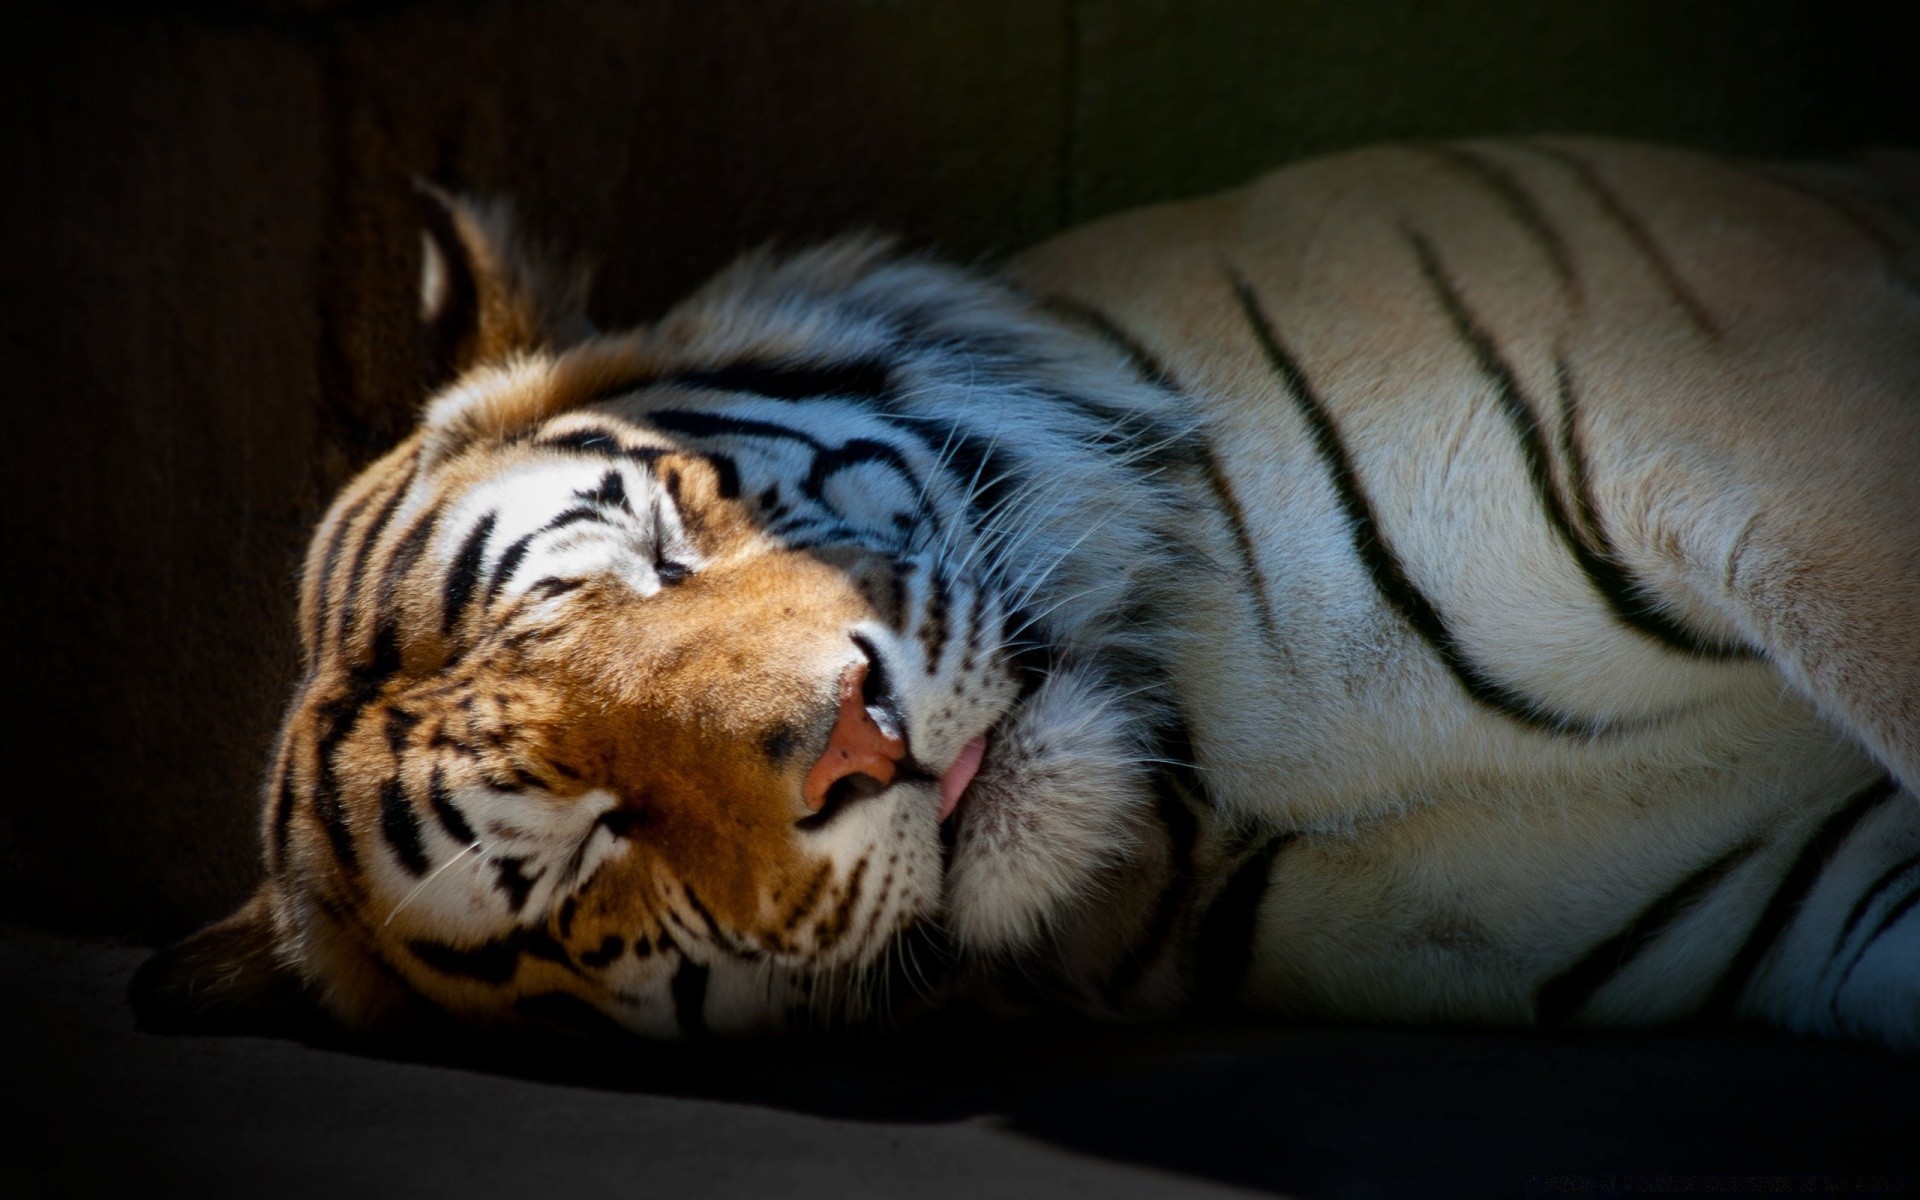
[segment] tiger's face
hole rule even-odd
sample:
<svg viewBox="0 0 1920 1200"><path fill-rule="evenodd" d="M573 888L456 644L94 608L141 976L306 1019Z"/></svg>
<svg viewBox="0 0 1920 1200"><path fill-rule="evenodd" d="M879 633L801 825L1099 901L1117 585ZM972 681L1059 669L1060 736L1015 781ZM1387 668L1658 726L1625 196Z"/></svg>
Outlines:
<svg viewBox="0 0 1920 1200"><path fill-rule="evenodd" d="M419 556L394 578L399 665L333 753L344 822L384 832L360 854L355 929L415 993L466 1019L495 1021L508 982L518 1014L605 1013L629 1029L666 1034L710 1026L733 1031L859 1015L867 993L849 981L939 914L944 894L940 824L980 765L989 732L1017 694L999 599L933 552L911 553L912 526L844 530L844 539L793 536L794 520L839 525L832 487L817 501L767 484L743 495L740 463L690 451L615 407L564 413L509 445L476 445L410 485L379 536L418 543ZM292 721L328 724L340 701L321 687ZM900 481L868 479L867 493Z"/></svg>
<svg viewBox="0 0 1920 1200"><path fill-rule="evenodd" d="M266 884L245 909L153 961L135 992L158 1019L215 1019L294 994L363 1029L427 1015L485 1027L559 1024L666 1036L830 1027L896 1010L951 963L1008 965L1087 919L1110 925L1152 902L1118 883L1154 802L1147 780L1154 667L1138 648L1179 514L1152 486L1177 435L1139 414L1047 391L1048 373L1103 382L1102 397L1155 396L1110 363L1085 363L1006 288L857 242L736 268L652 328L595 336L485 210L450 203L427 297L471 320L452 345L458 374L427 406L418 432L346 487L318 528L306 562L301 608L307 669L284 723L265 801Z"/></svg>

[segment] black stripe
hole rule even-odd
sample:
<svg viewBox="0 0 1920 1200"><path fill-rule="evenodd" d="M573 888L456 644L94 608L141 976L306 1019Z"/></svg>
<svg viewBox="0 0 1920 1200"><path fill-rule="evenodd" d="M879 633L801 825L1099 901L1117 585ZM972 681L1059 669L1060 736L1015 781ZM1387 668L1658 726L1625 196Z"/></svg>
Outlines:
<svg viewBox="0 0 1920 1200"><path fill-rule="evenodd" d="M398 760L403 760L407 750L409 735L422 721L422 716L409 710L397 706L386 709L384 731L389 749Z"/></svg>
<svg viewBox="0 0 1920 1200"><path fill-rule="evenodd" d="M1572 1019L1598 991L1618 976L1642 951L1676 922L1688 914L1706 895L1758 849L1760 842L1756 840L1742 843L1684 878L1678 885L1643 909L1619 932L1601 941L1574 963L1541 985L1535 995L1535 1008L1539 1025L1560 1026Z"/></svg>
<svg viewBox="0 0 1920 1200"><path fill-rule="evenodd" d="M595 427L569 430L563 433L544 436L530 443L535 447L562 449L577 452L616 455L621 453L625 447L614 432Z"/></svg>
<svg viewBox="0 0 1920 1200"><path fill-rule="evenodd" d="M741 482L738 467L729 456L720 453L708 452L703 456L716 473L716 490L719 498L730 500L739 498L741 490Z"/></svg>
<svg viewBox="0 0 1920 1200"><path fill-rule="evenodd" d="M1833 996L1836 1003L1855 969L1867 955L1878 938L1898 923L1920 903L1920 885L1911 889L1883 915L1872 931L1865 938L1833 989Z"/></svg>
<svg viewBox="0 0 1920 1200"><path fill-rule="evenodd" d="M399 777L395 776L383 785L381 793L381 825L383 834L401 866L411 875L418 877L425 873L429 865L423 847L419 819Z"/></svg>
<svg viewBox="0 0 1920 1200"><path fill-rule="evenodd" d="M497 562L488 582L482 602L482 608L491 606L499 592L525 557L533 540L542 530L537 530L523 535L508 546ZM561 516L569 516L573 513L585 513L587 518L598 520L600 515L593 509L577 509Z"/></svg>
<svg viewBox="0 0 1920 1200"><path fill-rule="evenodd" d="M958 434L956 425L949 449L949 468L970 494L970 506L982 522L1000 513L1014 492L1017 476L993 441L971 434Z"/></svg>
<svg viewBox="0 0 1920 1200"><path fill-rule="evenodd" d="M957 423L930 422L943 436L937 439L929 436L929 419L904 412L885 386L862 388L850 386L833 393L802 390L785 391L776 382L765 387L735 388L774 400L800 400L828 395L860 404L904 434L916 438L930 454L938 454L938 446L947 446L951 470L971 487L973 508L983 517L999 510L1012 492L1017 475L991 440L961 430ZM739 435L791 439L809 445L819 452L827 449L820 441L788 427L746 418L671 410L648 412L646 418L666 428L699 436ZM849 381L864 376L869 385L877 381L865 368L850 369ZM741 368L740 378L752 378L759 369L750 365ZM829 376L843 368L819 368ZM872 370L879 370L878 364L869 364Z"/></svg>
<svg viewBox="0 0 1920 1200"><path fill-rule="evenodd" d="M585 503L603 507L615 507L628 512L632 511L625 488L624 478L618 469L607 470L593 491L575 491L574 496Z"/></svg>
<svg viewBox="0 0 1920 1200"><path fill-rule="evenodd" d="M375 632L370 660L353 668L342 691L314 709L315 719L321 723L321 732L316 741L316 777L310 802L343 870L350 875L357 870L358 861L345 803L342 799L334 759L342 742L353 732L364 709L374 701L401 666L397 632L391 623L383 620Z"/></svg>
<svg viewBox="0 0 1920 1200"><path fill-rule="evenodd" d="M1069 408L1095 424L1093 429L1077 436L1122 460L1122 464L1150 475L1158 469L1175 465L1194 465L1204 449L1195 435L1165 424L1154 414L1139 409L1115 406L1082 395L1034 388L1030 379L1018 378L994 382L1057 406ZM1080 324L1119 354L1135 374L1153 388L1185 398L1177 381L1162 363L1097 308L1071 299L1051 295L1033 299L1038 306ZM885 411L904 420L925 420L905 414L895 402L887 401Z"/></svg>
<svg viewBox="0 0 1920 1200"><path fill-rule="evenodd" d="M661 409L646 412L645 419L665 430L702 438L723 437L729 436L794 441L806 446L817 453L825 448L824 444L804 432L786 426L764 421L706 412Z"/></svg>
<svg viewBox="0 0 1920 1200"><path fill-rule="evenodd" d="M283 868L290 834L290 825L296 802L292 756L290 752L284 755L283 765L274 795L274 806L271 818L270 844L272 849L272 869L276 873Z"/></svg>
<svg viewBox="0 0 1920 1200"><path fill-rule="evenodd" d="M340 866L350 876L358 870L357 851L353 840L346 807L340 795L337 779L330 763L323 761L319 781L311 800L312 810L319 821Z"/></svg>
<svg viewBox="0 0 1920 1200"><path fill-rule="evenodd" d="M496 888L505 893L512 911L517 915L524 908L532 888L544 872L537 873L531 877L525 874L523 868L527 860L522 857L502 857L491 861L496 873Z"/></svg>
<svg viewBox="0 0 1920 1200"><path fill-rule="evenodd" d="M1258 566L1255 549L1246 522L1245 512L1219 462L1217 453L1204 434L1187 439L1184 458L1198 464L1219 508L1229 526L1256 611L1256 622L1269 645L1283 652L1273 614L1267 581ZM1043 298L1043 305L1080 322L1128 358L1146 380L1165 391L1185 395L1174 375L1133 337L1098 307L1065 297L1051 296Z"/></svg>
<svg viewBox="0 0 1920 1200"><path fill-rule="evenodd" d="M584 522L595 522L605 524L614 524L598 509L593 507L577 506L563 511L548 522L537 533L553 532L573 524ZM524 542L535 536L531 534L520 540Z"/></svg>
<svg viewBox="0 0 1920 1200"><path fill-rule="evenodd" d="M1308 424L1317 451L1328 472L1350 526L1354 548L1382 596L1424 640L1474 701L1532 728L1592 738L1607 731L1600 725L1549 711L1510 686L1489 676L1467 657L1430 601L1411 583L1389 545L1360 486L1352 461L1325 407L1310 388L1303 373L1282 346L1266 318L1250 285L1230 274L1231 283L1262 352Z"/></svg>
<svg viewBox="0 0 1920 1200"><path fill-rule="evenodd" d="M1188 789L1167 770L1154 771L1154 812L1167 832L1167 860L1169 876L1144 927L1106 983L1106 994L1110 1000L1120 1000L1158 958L1186 906L1194 881L1194 850L1200 838L1200 820L1183 794Z"/></svg>
<svg viewBox="0 0 1920 1200"><path fill-rule="evenodd" d="M708 968L684 958L673 976L670 987L677 1020L683 1032L690 1038L705 1037L709 1032L704 1011L709 975Z"/></svg>
<svg viewBox="0 0 1920 1200"><path fill-rule="evenodd" d="M487 541L497 522L498 512L489 512L470 532L463 542L444 582L442 636L451 636L477 584Z"/></svg>
<svg viewBox="0 0 1920 1200"><path fill-rule="evenodd" d="M1522 227L1549 262L1562 287L1577 299L1580 290L1578 278L1567 245L1534 199L1509 172L1475 151L1464 146L1448 145L1427 148L1431 154L1490 192L1518 225Z"/></svg>
<svg viewBox="0 0 1920 1200"><path fill-rule="evenodd" d="M1673 650L1710 658L1727 658L1729 652L1689 634L1643 599L1643 590L1610 555L1597 552L1579 535L1552 479L1548 448L1534 408L1489 335L1474 316L1426 237L1410 230L1406 232L1424 277L1432 288L1457 337L1466 345L1480 372L1488 379L1519 443L1533 490L1550 525L1617 620ZM1590 530L1600 529L1589 489L1583 457L1577 468L1569 467ZM1562 446L1574 445L1571 433L1572 385L1563 360L1555 361L1562 405L1570 420Z"/></svg>
<svg viewBox="0 0 1920 1200"><path fill-rule="evenodd" d="M840 363L807 363L788 361L756 362L736 362L705 369L675 373L660 378L657 383L709 390L749 393L773 399L790 401L818 398L877 398L886 395L891 385L891 368L887 363L873 358Z"/></svg>
<svg viewBox="0 0 1920 1200"><path fill-rule="evenodd" d="M820 500L826 483L835 474L858 466L877 462L886 465L904 477L916 495L921 489L920 481L898 449L886 443L866 438L855 438L836 448L827 448L817 451L807 478L800 484L802 493L815 500Z"/></svg>
<svg viewBox="0 0 1920 1200"><path fill-rule="evenodd" d="M670 450L658 447L629 447L612 431L602 428L574 429L560 435L539 439L533 445L624 457L654 467ZM578 499L632 512L623 482L617 472L608 472L595 491L574 493ZM725 454L707 453L702 455L716 473L716 493L723 499L736 499L741 492L738 466Z"/></svg>
<svg viewBox="0 0 1920 1200"><path fill-rule="evenodd" d="M347 532L372 500L371 488L368 494L353 502L332 526L314 584L314 604L311 623L305 629L311 661L317 661L323 650L323 635L330 623L331 606L327 595L334 581L338 559Z"/></svg>
<svg viewBox="0 0 1920 1200"><path fill-rule="evenodd" d="M1863 891L1850 911L1835 941L1830 957L1837 958L1859 923L1887 889L1920 864L1920 852L1897 862L1885 870ZM1851 972L1851 965L1846 973Z"/></svg>
<svg viewBox="0 0 1920 1200"><path fill-rule="evenodd" d="M437 527L439 511L429 511L402 537L393 555L380 569L381 580L375 607L376 614L383 617L391 612L394 596L400 583L416 564Z"/></svg>
<svg viewBox="0 0 1920 1200"><path fill-rule="evenodd" d="M1886 890L1920 865L1920 853L1916 853L1896 863L1882 872L1857 900L1843 925L1830 954L1830 961L1838 958L1856 927ZM1829 1011L1837 1016L1841 996L1854 971L1870 950L1877 939L1903 917L1920 899L1920 886L1915 886L1899 901L1892 905L1870 934L1865 937L1830 991L1828 1002Z"/></svg>
<svg viewBox="0 0 1920 1200"><path fill-rule="evenodd" d="M1246 977L1255 948L1259 907L1267 893L1275 857L1299 835L1288 833L1271 837L1236 868L1209 908L1196 938L1194 1004L1201 1009L1218 1011L1230 1007Z"/></svg>
<svg viewBox="0 0 1920 1200"><path fill-rule="evenodd" d="M1829 960L1838 959L1854 930L1879 901L1882 894L1916 867L1920 867L1920 852L1907 856L1881 872L1854 903L1840 927L1840 935L1833 940L1833 950L1828 956ZM1853 976L1853 970L1867 954L1867 949L1873 945L1873 939L1886 931L1887 921L1882 921L1872 937L1861 943L1859 952L1850 959L1828 998L1828 1009L1839 1009L1840 991Z"/></svg>
<svg viewBox="0 0 1920 1200"><path fill-rule="evenodd" d="M972 506L981 517L989 516L1008 499L1015 476L1003 457L987 440L959 431L955 425L948 440L948 470L972 490ZM646 419L664 429L697 437L754 437L797 442L812 449L817 456L833 453L830 447L802 431L774 423L721 414L680 410L656 410L645 413ZM900 425L901 432L920 441L930 454L937 450L919 429ZM916 479L894 447L885 447L896 459L909 480ZM854 439L876 447L885 445L868 439ZM737 477L731 491L738 493Z"/></svg>
<svg viewBox="0 0 1920 1200"><path fill-rule="evenodd" d="M616 432L600 427L575 428L559 434L542 437L530 443L534 447L559 449L582 453L600 454L634 460L650 467L669 451L660 447L635 447L625 444Z"/></svg>
<svg viewBox="0 0 1920 1200"><path fill-rule="evenodd" d="M440 973L496 984L503 984L511 980L517 971L521 953L517 939L509 936L492 940L470 948L460 948L432 940L418 939L408 942L408 949L422 962Z"/></svg>
<svg viewBox="0 0 1920 1200"><path fill-rule="evenodd" d="M1247 526L1245 513L1210 444L1203 441L1202 471L1217 505L1228 523L1253 600L1257 624L1266 642L1284 656L1286 652L1277 630L1267 580L1257 563L1254 545Z"/></svg>
<svg viewBox="0 0 1920 1200"><path fill-rule="evenodd" d="M577 976L583 976L582 972L573 962L565 946L543 928L523 928L516 930L515 935L523 952L532 957L563 966Z"/></svg>
<svg viewBox="0 0 1920 1200"><path fill-rule="evenodd" d="M1897 784L1888 776L1868 785L1826 819L1804 846L1741 947L1721 975L1703 1008L1703 1015L1717 1020L1729 1017L1764 956L1799 911L1826 867L1866 814L1897 791Z"/></svg>
<svg viewBox="0 0 1920 1200"><path fill-rule="evenodd" d="M446 787L442 770L438 765L432 769L428 786L429 804L442 827L449 837L464 846L470 846L478 840L475 833L453 801Z"/></svg>
<svg viewBox="0 0 1920 1200"><path fill-rule="evenodd" d="M732 949L732 940L708 908L701 900L691 884L682 883L682 888L684 897L704 926L710 940L716 945L725 949Z"/></svg>
<svg viewBox="0 0 1920 1200"><path fill-rule="evenodd" d="M357 604L369 553L391 522L414 477L414 468L410 467L387 498L357 544L348 574L346 590L340 603L335 640L337 645L344 645L352 635L357 617ZM376 621L385 614L376 612Z"/></svg>
<svg viewBox="0 0 1920 1200"><path fill-rule="evenodd" d="M441 973L496 984L504 984L514 978L522 954L563 966L578 976L583 973L572 962L562 945L543 929L517 928L504 935L471 947L459 947L429 939L417 939L407 942L408 949L423 963Z"/></svg>
<svg viewBox="0 0 1920 1200"><path fill-rule="evenodd" d="M1085 439L1132 463L1152 465L1189 462L1193 453L1192 438L1157 420L1152 414L1139 410L1115 407L1069 392L1026 388L1027 394L1075 411L1094 424L1094 428L1084 435Z"/></svg>
<svg viewBox="0 0 1920 1200"><path fill-rule="evenodd" d="M1555 357L1555 379L1561 414L1560 448L1582 535L1573 545L1576 558L1618 619L1676 650L1710 660L1723 661L1752 659L1755 652L1739 645L1706 640L1678 624L1644 598L1649 590L1624 569L1592 497L1590 472L1578 433L1577 401L1569 367L1563 358Z"/></svg>
<svg viewBox="0 0 1920 1200"><path fill-rule="evenodd" d="M1674 303L1702 336L1717 340L1721 332L1715 320L1685 282L1646 225L1600 177L1593 167L1584 160L1557 148L1539 143L1516 142L1515 147L1557 162L1571 172L1577 183L1634 246Z"/></svg>
<svg viewBox="0 0 1920 1200"><path fill-rule="evenodd" d="M1049 295L1039 298L1043 307L1081 323L1122 354L1148 382L1166 391L1178 393L1182 390L1172 374L1161 361L1099 308L1079 300L1059 295Z"/></svg>
<svg viewBox="0 0 1920 1200"><path fill-rule="evenodd" d="M934 562L926 573L927 587L918 634L929 670L937 670L951 632L949 617L952 611L951 593L938 564ZM876 663L881 661L878 655L869 654Z"/></svg>
<svg viewBox="0 0 1920 1200"><path fill-rule="evenodd" d="M596 949L583 952L579 955L580 962L585 966L598 969L606 967L615 959L625 952L626 946L624 939L617 935L609 934L604 936L600 944ZM563 935L568 922L563 912Z"/></svg>
<svg viewBox="0 0 1920 1200"><path fill-rule="evenodd" d="M1170 876L1160 892L1146 928L1132 942L1129 953L1105 984L1107 997L1118 1001L1157 959L1187 904L1196 876L1195 855L1200 829L1194 806L1212 808L1212 800L1192 764L1193 748L1185 721L1177 718L1155 746L1155 757L1163 760L1153 774L1157 816L1166 830Z"/></svg>
<svg viewBox="0 0 1920 1200"><path fill-rule="evenodd" d="M343 870L351 875L358 865L347 809L341 796L333 759L340 745L357 724L360 715L401 667L398 632L388 611L395 582L391 567L383 571L374 614L375 625L366 661L351 667L343 691L313 708L321 730L315 745L315 775L310 804ZM345 593L339 605L334 648L340 652L357 619L356 606L369 552L391 521L415 476L411 466L388 496L356 546ZM283 774L275 803L272 838L276 862L284 857L295 799L290 752L288 770ZM400 547L402 556L416 547L433 520L430 515L406 535ZM328 552L328 571L335 565L340 544L337 537ZM296 705L305 706L305 694Z"/></svg>

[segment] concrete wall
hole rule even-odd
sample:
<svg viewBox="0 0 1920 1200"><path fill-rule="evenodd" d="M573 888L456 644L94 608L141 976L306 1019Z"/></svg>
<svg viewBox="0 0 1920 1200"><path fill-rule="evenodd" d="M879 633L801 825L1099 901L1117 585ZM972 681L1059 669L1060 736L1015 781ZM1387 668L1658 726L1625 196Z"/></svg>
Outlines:
<svg viewBox="0 0 1920 1200"><path fill-rule="evenodd" d="M156 16L147 7L64 5L0 36L0 162L5 164L0 360L8 390L0 479L0 661L15 698L0 811L0 907L31 920L149 937L170 934L235 902L256 876L255 785L293 672L292 583L304 534L333 488L404 429L421 394L425 358L411 312L417 248L407 183L414 176L519 196L533 227L602 263L594 314L603 324L645 319L744 246L879 224L968 260L1017 247L1074 221L1140 202L1214 189L1291 158L1384 138L1553 130L1657 138L1740 152L1797 155L1920 139L1908 46L1891 25L1832 4L1439 0L977 0L958 3L566 0L542 4L208 3Z"/></svg>

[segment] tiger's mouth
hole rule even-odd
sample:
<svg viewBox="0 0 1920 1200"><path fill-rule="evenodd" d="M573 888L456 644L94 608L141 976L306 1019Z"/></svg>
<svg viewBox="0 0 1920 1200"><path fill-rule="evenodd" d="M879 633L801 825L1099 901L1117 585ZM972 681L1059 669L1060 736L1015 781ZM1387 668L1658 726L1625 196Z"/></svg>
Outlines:
<svg viewBox="0 0 1920 1200"><path fill-rule="evenodd" d="M988 735L982 732L964 746L955 760L938 778L940 800L936 818L943 824L952 816L980 769L988 747Z"/></svg>

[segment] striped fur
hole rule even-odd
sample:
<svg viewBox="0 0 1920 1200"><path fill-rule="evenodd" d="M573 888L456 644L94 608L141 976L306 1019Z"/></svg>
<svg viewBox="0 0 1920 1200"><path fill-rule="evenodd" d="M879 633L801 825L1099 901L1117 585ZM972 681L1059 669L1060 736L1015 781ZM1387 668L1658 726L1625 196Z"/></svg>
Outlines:
<svg viewBox="0 0 1920 1200"><path fill-rule="evenodd" d="M314 538L301 606L308 670L284 727L267 804L268 882L253 905L149 969L149 1008L224 969L239 1007L288 978L361 1027L419 1018L688 1035L832 1026L931 1003L1145 1018L1234 1007L1291 1018L1586 1026L1733 1018L1920 1049L1920 471L1920 255L1913 165L1889 157L1870 171L1764 170L1607 143L1529 141L1367 151L1294 167L1224 196L1129 214L1060 237L989 278L849 240L791 258L749 257L651 328L592 333L546 271L520 267L497 210L447 209L435 295L475 327L442 339L460 372L410 438L344 492ZM836 681L863 662L912 752L893 785L807 811L798 788L834 723ZM984 767L943 829L935 778L984 732Z"/></svg>

